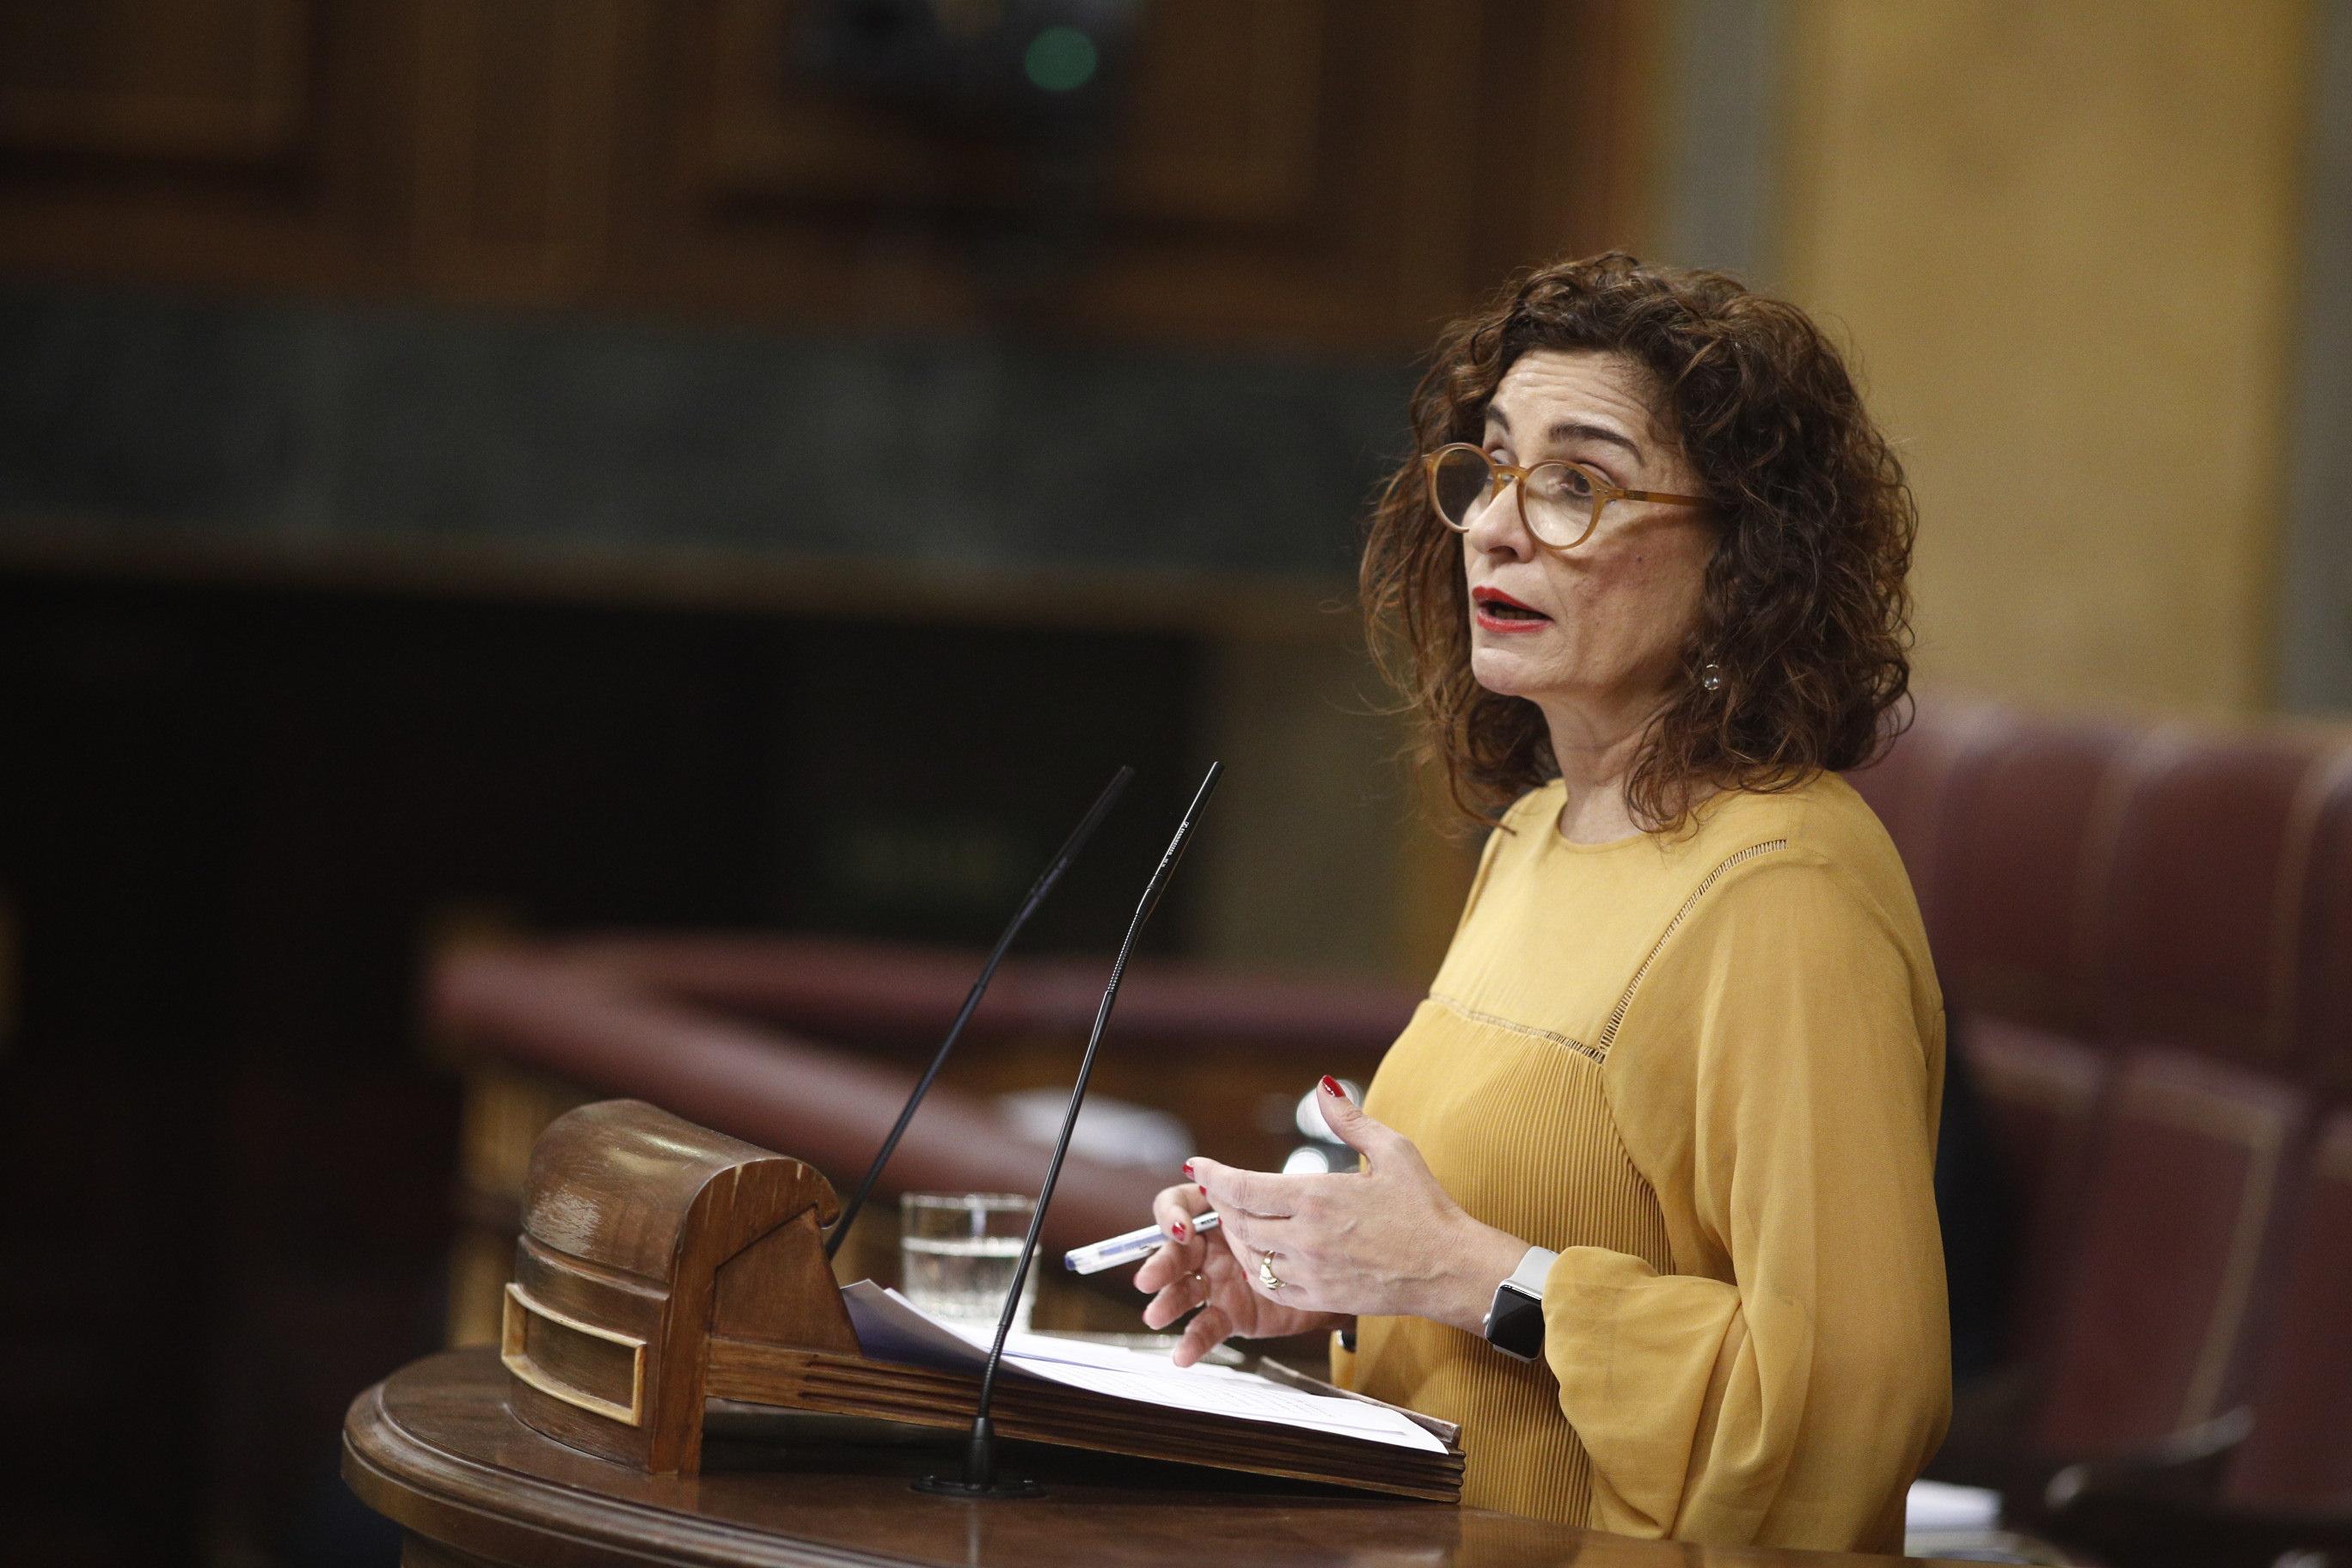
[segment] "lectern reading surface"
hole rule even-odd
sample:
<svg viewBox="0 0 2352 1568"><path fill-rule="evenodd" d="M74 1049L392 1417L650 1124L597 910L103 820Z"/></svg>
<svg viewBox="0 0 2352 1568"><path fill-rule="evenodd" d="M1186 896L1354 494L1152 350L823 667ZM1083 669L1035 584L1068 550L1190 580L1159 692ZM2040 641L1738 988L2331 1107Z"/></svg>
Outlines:
<svg viewBox="0 0 2352 1568"><path fill-rule="evenodd" d="M719 1399L959 1429L970 1425L981 1380L972 1372L875 1359L863 1352L823 1252L822 1230L839 1208L830 1184L805 1164L696 1126L641 1102L616 1100L582 1108L551 1124L533 1150L501 1346L515 1416L551 1438L655 1473L694 1473L699 1469L705 1400ZM1354 1487L1444 1501L1458 1501L1463 1461L1450 1428L1424 1422L1445 1440L1436 1453L1227 1415L1158 1409L1145 1421L1130 1401L1041 1381L1007 1378L997 1391L996 1423L1005 1437Z"/></svg>
<svg viewBox="0 0 2352 1568"><path fill-rule="evenodd" d="M938 1464L948 1435L886 1427L907 1443L850 1443L808 1429L832 1421L787 1412L730 1413L710 1434L712 1464L702 1476L655 1475L594 1458L516 1423L508 1405L508 1375L488 1350L431 1356L361 1394L346 1418L343 1473L362 1500L403 1527L410 1568L646 1568L652 1563L699 1568L1513 1568L1574 1563L1576 1568L1896 1568L1896 1558L1730 1548L1636 1540L1478 1510L1365 1493L1297 1487L1226 1471L1135 1465L1074 1450L1023 1449L1019 1459L1045 1467L1054 1484L1046 1500L1006 1506L921 1497L908 1483ZM760 1427L755 1440L738 1441L740 1425Z"/></svg>

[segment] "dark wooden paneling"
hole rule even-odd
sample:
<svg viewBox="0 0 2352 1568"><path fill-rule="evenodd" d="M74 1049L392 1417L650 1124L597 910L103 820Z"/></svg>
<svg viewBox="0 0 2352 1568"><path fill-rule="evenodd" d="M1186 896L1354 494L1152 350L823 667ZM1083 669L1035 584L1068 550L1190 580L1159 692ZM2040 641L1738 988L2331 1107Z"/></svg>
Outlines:
<svg viewBox="0 0 2352 1568"><path fill-rule="evenodd" d="M1555 252L1627 241L1639 223L1653 24L1634 0L1188 0L1148 6L1123 101L1097 142L1042 159L998 138L920 120L800 66L793 0L115 0L73 7L0 0L0 270L710 313L782 323L889 331L1010 324L1082 336L1392 351L1413 348L1510 268Z"/></svg>
<svg viewBox="0 0 2352 1568"><path fill-rule="evenodd" d="M593 286L601 266L612 199L614 112L625 71L623 6L617 0L515 0L489 6L472 0L415 0L419 64L414 226L416 261L426 287L455 294L556 302L579 298Z"/></svg>
<svg viewBox="0 0 2352 1568"><path fill-rule="evenodd" d="M1329 110L1322 70L1330 35L1345 23L1331 0L1295 0L1271 6L1254 0L1192 0L1147 10L1129 107L1106 151L1113 169L1105 205L1118 218L1216 227L1301 221L1318 188L1319 134ZM789 0L723 0L709 16L707 62L710 92L673 97L699 162L694 184L711 195L873 206L930 203L1006 206L1028 200L1018 168L997 149L927 131L909 118L804 79L790 66L796 6Z"/></svg>
<svg viewBox="0 0 2352 1568"><path fill-rule="evenodd" d="M307 64L317 7L304 0L84 0L79 4L0 5L0 146L38 153L82 152L170 163L215 160L237 163L280 162L298 146L310 108L311 88Z"/></svg>
<svg viewBox="0 0 2352 1568"><path fill-rule="evenodd" d="M0 0L0 269L26 274L316 289L399 287L405 273L398 237L406 228L406 149L412 141L412 54L398 47L404 17L394 6L341 6L326 0L107 0L84 6Z"/></svg>
<svg viewBox="0 0 2352 1568"><path fill-rule="evenodd" d="M1563 237L1622 232L1624 213L1603 211L1575 224L1518 216L1530 204L1618 202L1626 183L1605 167L1630 156L1639 116L1615 112L1638 91L1637 30L1605 5L1309 0L1273 6L1223 0L1150 9L1129 105L1108 145L1097 211L1061 221L1085 233L1082 254L1025 259L1059 276L1030 283L1053 327L1098 334L1358 346L1418 345L1433 322L1480 294L1535 230L1548 251ZM639 171L646 199L624 202L626 285L654 299L717 300L752 313L799 305L857 321L953 323L985 314L1021 284L991 273L990 221L1034 200L1033 181L999 149L961 142L794 75L789 65L793 12L786 0L737 0L681 27L650 101L657 120L630 140L663 160ZM1588 30L1614 56L1565 58ZM1580 90L1559 92L1540 73L1556 67ZM1589 76L1609 86L1603 98L1580 89ZM1520 57L1533 38L1546 47L1534 63Z"/></svg>

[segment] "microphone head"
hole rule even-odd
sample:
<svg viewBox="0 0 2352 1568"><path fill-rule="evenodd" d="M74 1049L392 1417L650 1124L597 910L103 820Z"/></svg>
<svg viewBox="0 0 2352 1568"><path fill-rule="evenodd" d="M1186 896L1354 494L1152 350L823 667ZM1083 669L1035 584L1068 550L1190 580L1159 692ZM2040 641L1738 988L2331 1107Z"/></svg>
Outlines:
<svg viewBox="0 0 2352 1568"><path fill-rule="evenodd" d="M1189 844L1194 826L1221 777L1223 767L1222 762L1213 760L1152 877L1139 913L1138 925L1147 921L1155 910Z"/></svg>

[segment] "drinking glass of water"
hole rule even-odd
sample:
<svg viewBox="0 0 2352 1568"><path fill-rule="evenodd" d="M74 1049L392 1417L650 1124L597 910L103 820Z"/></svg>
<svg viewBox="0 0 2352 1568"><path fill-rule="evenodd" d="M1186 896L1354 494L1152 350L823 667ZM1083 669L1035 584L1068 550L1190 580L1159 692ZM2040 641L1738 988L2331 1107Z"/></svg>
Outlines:
<svg viewBox="0 0 2352 1568"><path fill-rule="evenodd" d="M1002 1313L1034 1209L1033 1197L998 1194L907 1193L901 1198L902 1291L918 1308L931 1315L993 1326ZM1015 1330L1028 1330L1037 1285L1034 1265L1014 1322Z"/></svg>

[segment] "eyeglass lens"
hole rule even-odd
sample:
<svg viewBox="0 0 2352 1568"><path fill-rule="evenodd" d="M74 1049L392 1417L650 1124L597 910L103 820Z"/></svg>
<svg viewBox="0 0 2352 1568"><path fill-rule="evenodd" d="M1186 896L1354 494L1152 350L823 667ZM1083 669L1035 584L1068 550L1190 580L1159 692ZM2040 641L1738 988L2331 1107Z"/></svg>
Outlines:
<svg viewBox="0 0 2352 1568"><path fill-rule="evenodd" d="M1529 531L1545 542L1564 546L1578 542L1589 531L1593 521L1595 492L1589 477L1579 468L1561 463L1548 463L1536 467L1521 483L1521 510ZM1444 451L1435 467L1432 489L1441 515L1451 527L1466 530L1486 505L1503 500L1502 489L1496 485L1498 472L1482 452L1460 447Z"/></svg>

